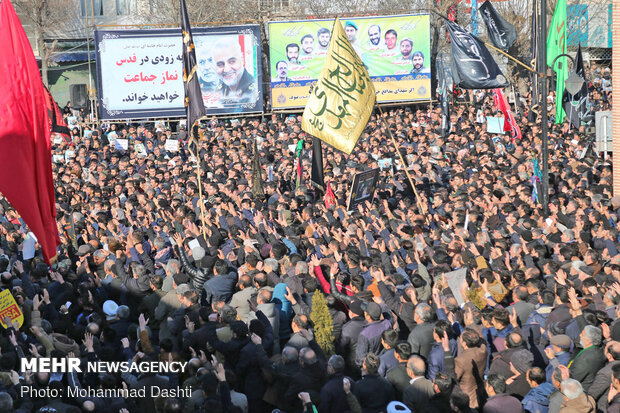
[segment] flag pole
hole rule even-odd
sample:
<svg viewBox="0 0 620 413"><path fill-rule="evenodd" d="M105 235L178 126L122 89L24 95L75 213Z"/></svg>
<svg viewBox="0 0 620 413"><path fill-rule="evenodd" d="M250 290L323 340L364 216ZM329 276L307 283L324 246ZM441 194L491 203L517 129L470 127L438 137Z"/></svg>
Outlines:
<svg viewBox="0 0 620 413"><path fill-rule="evenodd" d="M532 68L514 57L502 50L486 42L482 42L488 47L489 47L503 55L507 57L516 63L520 65L526 69L534 73L536 73L536 69Z"/></svg>
<svg viewBox="0 0 620 413"><path fill-rule="evenodd" d="M404 170L415 195L418 208L421 214L425 214L425 209L424 209L415 185L411 176L407 168L408 166L406 162L399 149L399 147L390 129L388 124L383 119L383 111L380 105L375 101L375 105L379 110L381 119L385 126L388 133L393 144L395 149L399 156ZM427 223L429 223L429 219L428 215L425 216Z"/></svg>
<svg viewBox="0 0 620 413"><path fill-rule="evenodd" d="M476 36L474 35L477 39L488 47L489 47L502 54L528 70L536 74L536 70L528 66L524 63L509 54L498 48L486 42L485 42ZM449 19L440 13L433 10L430 11L434 13L446 20L450 20Z"/></svg>
<svg viewBox="0 0 620 413"><path fill-rule="evenodd" d="M195 52L195 47L192 36L185 0L180 0L181 22L181 29L183 48L183 78L185 94L185 102L187 120L187 124L189 135L188 149L197 162L196 169L199 194L199 199L201 211L201 230L203 237L206 237L206 230L204 205L204 201L202 191L200 160L198 156L200 152L198 147L199 137L197 133L197 122L206 115L202 94L196 71L197 67ZM192 139L195 143L196 147L196 154L191 149Z"/></svg>
<svg viewBox="0 0 620 413"><path fill-rule="evenodd" d="M196 137L195 129L196 125L192 125L190 131L190 139L188 143L188 149L191 155L195 158L197 163L196 166L197 180L198 184L201 220L201 233L206 240L206 224L205 211L201 179L201 175L200 160L198 156L198 141ZM194 152L191 147L192 142L194 142L196 146L197 153Z"/></svg>

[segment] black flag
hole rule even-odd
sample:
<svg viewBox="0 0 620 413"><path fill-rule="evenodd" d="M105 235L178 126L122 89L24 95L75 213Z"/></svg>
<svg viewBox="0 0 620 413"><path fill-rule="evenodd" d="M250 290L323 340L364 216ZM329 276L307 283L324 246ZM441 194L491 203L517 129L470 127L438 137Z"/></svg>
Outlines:
<svg viewBox="0 0 620 413"><path fill-rule="evenodd" d="M324 191L325 190L324 175L323 165L322 148L321 140L313 136L313 152L312 159L311 180L312 184L317 187Z"/></svg>
<svg viewBox="0 0 620 413"><path fill-rule="evenodd" d="M514 26L507 21L496 11L491 2L486 0L479 9L481 16L485 23L489 37L495 47L506 51L513 45L516 40L516 30Z"/></svg>
<svg viewBox="0 0 620 413"><path fill-rule="evenodd" d="M252 170L252 191L255 196L264 195L264 192L262 186L262 177L260 163L259 158L260 154L259 153L256 139L254 139L254 146L253 144L254 156Z"/></svg>
<svg viewBox="0 0 620 413"><path fill-rule="evenodd" d="M565 89L563 100L563 107L570 121L575 128L579 128L583 122L587 123L591 119L591 115L589 112L589 105L588 88L585 73L583 58L580 44L579 46L573 68L573 72L569 78L570 79L575 75L583 80L583 84L581 87L580 91L572 95Z"/></svg>
<svg viewBox="0 0 620 413"><path fill-rule="evenodd" d="M193 41L189 19L187 12L185 0L181 0L182 35L183 45L183 77L185 92L185 103L187 119L187 129L191 136L194 124L201 118L207 114L205 109L199 82L196 72L197 69L194 43Z"/></svg>
<svg viewBox="0 0 620 413"><path fill-rule="evenodd" d="M450 127L449 123L450 121L450 106L448 88L448 84L445 71L443 58L436 60L437 64L437 69L440 92L440 100L442 111L442 123L441 125L442 137L446 137L449 131Z"/></svg>
<svg viewBox="0 0 620 413"><path fill-rule="evenodd" d="M466 89L485 89L502 88L508 85L507 80L484 44L474 36L466 31L458 25L448 20L446 20L450 34L452 54L452 73L454 81L454 86Z"/></svg>

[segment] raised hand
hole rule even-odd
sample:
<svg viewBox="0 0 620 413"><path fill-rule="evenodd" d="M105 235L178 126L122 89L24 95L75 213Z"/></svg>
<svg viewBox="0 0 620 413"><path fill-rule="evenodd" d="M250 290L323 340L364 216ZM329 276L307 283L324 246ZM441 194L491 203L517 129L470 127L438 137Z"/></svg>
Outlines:
<svg viewBox="0 0 620 413"><path fill-rule="evenodd" d="M256 334L254 333L252 333L251 338L252 343L253 343L256 345L262 345L262 338Z"/></svg>
<svg viewBox="0 0 620 413"><path fill-rule="evenodd" d="M10 342L15 348L18 344L17 343L17 338L15 334L15 331L11 331L9 337Z"/></svg>
<svg viewBox="0 0 620 413"><path fill-rule="evenodd" d="M88 352L94 352L94 338L92 334L87 332L86 334L85 332L85 337L82 341L85 347Z"/></svg>
<svg viewBox="0 0 620 413"><path fill-rule="evenodd" d="M513 307L511 312L509 314L510 322L513 327L518 327L518 320L517 316L516 309Z"/></svg>
<svg viewBox="0 0 620 413"><path fill-rule="evenodd" d="M450 346L448 334L444 332L443 336L441 337L441 341L442 347L445 352L450 352Z"/></svg>
<svg viewBox="0 0 620 413"><path fill-rule="evenodd" d="M145 331L149 321L149 319L145 317L143 313L141 313L138 320L139 322L139 330L141 331Z"/></svg>
<svg viewBox="0 0 620 413"><path fill-rule="evenodd" d="M297 303L294 295L288 286L286 288L285 298L293 304Z"/></svg>
<svg viewBox="0 0 620 413"><path fill-rule="evenodd" d="M351 383L349 379L347 378L343 378L343 390L346 394L350 394L351 390Z"/></svg>

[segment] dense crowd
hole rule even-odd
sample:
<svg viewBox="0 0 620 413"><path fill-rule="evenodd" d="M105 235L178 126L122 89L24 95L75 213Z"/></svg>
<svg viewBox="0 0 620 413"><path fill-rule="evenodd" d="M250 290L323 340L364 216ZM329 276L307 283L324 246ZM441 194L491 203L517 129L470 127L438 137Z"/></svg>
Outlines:
<svg viewBox="0 0 620 413"><path fill-rule="evenodd" d="M189 144L185 130L173 133L163 122L74 128L71 139L55 138L53 171L61 242L58 258L50 270L37 250L31 259L31 237L23 221L5 200L0 200L0 289L10 289L24 315L24 322L0 330L0 412L272 412L474 412L620 412L620 386L620 264L618 222L620 196L612 196L611 168L593 149L585 128L574 129L567 122L550 126L550 215L544 215L540 201L541 137L530 95L524 95L517 116L524 139L488 133L485 118L498 115L489 92L466 92L453 101L449 132L441 138L441 108L402 106L372 116L351 157L324 145L325 178L333 189L337 203L326 206L323 193L310 184L312 141L300 129L300 116L271 115L268 119L210 120L200 127L198 144ZM80 357L82 365L89 361L188 362L182 372L52 373L21 371L20 359ZM347 211L348 194L355 174L382 165L374 199ZM608 71L592 68L590 102L593 108L608 108L611 92ZM108 390L159 389L155 396L68 395L66 388ZM419 205L388 135L388 127L398 143L419 194ZM258 149L263 194L253 190L254 141ZM296 185L297 140L303 139L301 185ZM114 141L128 138L128 150L118 149ZM172 138L181 142L178 152L165 143ZM60 390L58 398L35 391Z"/></svg>

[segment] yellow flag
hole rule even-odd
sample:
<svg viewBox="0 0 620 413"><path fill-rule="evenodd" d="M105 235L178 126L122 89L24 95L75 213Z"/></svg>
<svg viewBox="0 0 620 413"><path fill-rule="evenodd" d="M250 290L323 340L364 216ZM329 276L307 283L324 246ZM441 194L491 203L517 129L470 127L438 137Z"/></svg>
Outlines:
<svg viewBox="0 0 620 413"><path fill-rule="evenodd" d="M366 68L350 42L339 20L336 19L332 32L329 49L323 68L304 110L302 124L303 130L342 151L350 154L355 146L359 137L364 129L372 112L376 96L374 87Z"/></svg>
<svg viewBox="0 0 620 413"><path fill-rule="evenodd" d="M0 325L6 329L7 325L5 324L4 320L7 316L11 322L16 321L18 322L18 329L22 326L24 321L24 317L22 312L9 289L0 292Z"/></svg>

